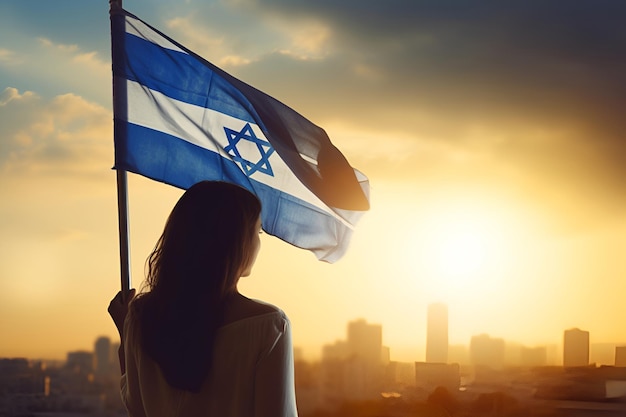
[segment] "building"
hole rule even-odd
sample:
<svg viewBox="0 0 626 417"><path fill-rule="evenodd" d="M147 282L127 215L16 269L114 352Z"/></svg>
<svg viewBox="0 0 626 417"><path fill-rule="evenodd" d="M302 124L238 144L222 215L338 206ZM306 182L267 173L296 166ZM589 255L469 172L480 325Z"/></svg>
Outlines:
<svg viewBox="0 0 626 417"><path fill-rule="evenodd" d="M365 320L361 319L347 323L347 341L338 341L331 345L323 346L322 360L320 367L321 393L322 402L326 407L347 400L362 400L379 398L384 384L384 367L389 361L389 349L382 345L382 325L368 324Z"/></svg>
<svg viewBox="0 0 626 417"><path fill-rule="evenodd" d="M617 367L626 367L626 346L616 346L615 349L615 360L614 365Z"/></svg>
<svg viewBox="0 0 626 417"><path fill-rule="evenodd" d="M406 362L390 361L388 365L385 368L385 379L387 387L395 387L392 389L408 388L406 387L414 388L416 380L415 369L415 363L411 362Z"/></svg>
<svg viewBox="0 0 626 417"><path fill-rule="evenodd" d="M81 351L76 351L67 353L66 368L75 373L86 374L93 372L94 356L93 352Z"/></svg>
<svg viewBox="0 0 626 417"><path fill-rule="evenodd" d="M521 355L520 362L521 366L528 367L532 367L547 366L547 349L544 345L540 347L521 347L520 357Z"/></svg>
<svg viewBox="0 0 626 417"><path fill-rule="evenodd" d="M417 387L426 391L429 392L438 387L444 387L451 392L457 392L460 387L460 368L458 364L433 363L421 362L415 362L415 382Z"/></svg>
<svg viewBox="0 0 626 417"><path fill-rule="evenodd" d="M476 367L485 367L497 370L504 368L505 348L505 343L503 339L499 338L493 338L486 334L480 334L482 335L472 336L470 344L470 359L472 364Z"/></svg>
<svg viewBox="0 0 626 417"><path fill-rule="evenodd" d="M429 304L427 311L427 326L426 349L426 363L448 363L448 309L446 305L442 303Z"/></svg>
<svg viewBox="0 0 626 417"><path fill-rule="evenodd" d="M581 367L589 365L589 332L576 328L565 330L564 335L563 362L563 367Z"/></svg>
<svg viewBox="0 0 626 417"><path fill-rule="evenodd" d="M613 366L615 362L615 351L616 343L590 343L589 350L589 363L598 366Z"/></svg>
<svg viewBox="0 0 626 417"><path fill-rule="evenodd" d="M111 351L112 349L111 340L107 337L99 337L96 341L94 347L94 371L97 376L103 376L111 374L112 364L111 358L112 356Z"/></svg>
<svg viewBox="0 0 626 417"><path fill-rule="evenodd" d="M371 364L380 364L383 352L382 345L382 325L368 324L364 319L360 319L348 323L347 336L347 346L349 356L361 359Z"/></svg>

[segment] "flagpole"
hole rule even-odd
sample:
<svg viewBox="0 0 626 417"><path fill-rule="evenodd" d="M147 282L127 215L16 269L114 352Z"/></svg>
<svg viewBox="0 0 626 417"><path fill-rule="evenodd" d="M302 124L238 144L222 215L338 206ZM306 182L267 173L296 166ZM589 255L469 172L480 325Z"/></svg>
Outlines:
<svg viewBox="0 0 626 417"><path fill-rule="evenodd" d="M127 180L127 173L123 170L117 170L117 186L118 208L119 235L120 251L121 290L126 294L131 289L130 260L129 235L128 220Z"/></svg>
<svg viewBox="0 0 626 417"><path fill-rule="evenodd" d="M127 171L116 168L117 181L118 219L121 281L121 288L124 298L131 288L130 257L128 207L128 194ZM113 76L113 102L114 124L114 137L125 134L125 132L120 132L121 123L117 123L117 118L121 116L125 116L127 112L126 91L126 87L124 83L117 82ZM120 59L120 54L123 50L124 45L112 41L112 60ZM122 0L109 0L110 6L110 14L120 13L122 8ZM112 40L116 39L123 42L123 35L114 37L113 31L124 29L117 25L115 25L111 19Z"/></svg>

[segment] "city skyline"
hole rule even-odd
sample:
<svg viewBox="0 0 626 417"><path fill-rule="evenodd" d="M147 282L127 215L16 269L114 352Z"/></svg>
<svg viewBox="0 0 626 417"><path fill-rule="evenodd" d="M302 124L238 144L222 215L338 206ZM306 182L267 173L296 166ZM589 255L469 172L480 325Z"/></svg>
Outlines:
<svg viewBox="0 0 626 417"><path fill-rule="evenodd" d="M564 363L560 366L549 365L532 349L527 351L530 361L506 366L502 340L484 334L471 338L472 364L418 361L410 363L389 361L389 349L383 345L383 329L380 324L370 323L360 318L346 323L344 339L325 346L322 359L315 363L304 362L295 348L295 388L299 414L305 416L336 411L330 415L353 416L370 415L374 408L386 409L386 415L440 415L441 407L455 415L463 415L465 409L482 415L532 416L539 412L545 416L557 415L565 409L568 415L622 415L626 406L626 366L588 366L588 349L589 333L578 329L564 330L564 356L572 349L575 363ZM65 363L50 363L14 358L0 358L0 387L5 394L0 399L0 411L12 416L40 410L63 412L79 410L87 415L119 417L126 414L119 393L119 369L117 365L116 345L107 337L96 337L91 351L69 351ZM615 349L616 362L623 359L623 349ZM408 405L416 408L416 414L406 414ZM370 414L361 414L356 411L362 407L368 408Z"/></svg>
<svg viewBox="0 0 626 417"><path fill-rule="evenodd" d="M625 106L623 3L582 1L562 7L540 2L488 2L478 7L458 1L445 8L430 2L399 2L397 7L380 7L380 2L284 2L279 0L187 1L124 0L124 7L228 72L290 106L323 128L352 165L367 174L371 184L371 208L356 227L347 255L334 265L318 262L313 255L265 234L254 273L239 283L244 295L280 306L292 321L294 343L311 357L327 342L344 336L343 324L357 316L384 326L384 341L395 358L423 357L427 330L426 308L438 301L449 305L449 344L468 344L472 336L486 334L528 346L562 343L563 330L577 327L589 331L591 344L626 342L626 329L617 318L626 317L626 266L622 254L626 244L625 119L621 111ZM0 287L0 356L61 357L71 346L89 347L95 330L112 338L117 332L105 310L120 286L118 234L112 135L110 38L107 2L25 1L0 3ZM181 190L129 174L130 236L133 287L142 288L145 263Z"/></svg>
<svg viewBox="0 0 626 417"><path fill-rule="evenodd" d="M413 357L407 356L399 358L394 353L394 347L386 344L384 340L384 328L381 324L369 323L364 318L356 318L345 323L345 339L340 338L322 343L317 354L304 354L301 346L293 345L298 359L310 362L314 362L330 358L348 358L353 355L365 358L372 362L378 361L408 363L416 362L470 365L487 365L496 369L513 366L547 366L580 367L591 365L626 366L626 342L600 343L589 342L592 332L575 328L562 330L560 344L526 345L484 333L475 334L464 344L447 344L446 349L448 360L427 360L428 340L421 349L414 350ZM117 370L117 349L119 345L119 338L99 334L92 343L93 349L85 348L74 348L65 352L63 358L30 357L26 359L37 360L67 361L70 354L76 354L80 356L89 351L92 355L93 365L96 373L104 357L105 368L111 365ZM447 311L447 306L442 303L433 303L434 311ZM481 357L474 357L472 344L477 344ZM436 337L440 337L440 333L435 332ZM427 316L432 312L429 308ZM25 356L15 355L19 358Z"/></svg>

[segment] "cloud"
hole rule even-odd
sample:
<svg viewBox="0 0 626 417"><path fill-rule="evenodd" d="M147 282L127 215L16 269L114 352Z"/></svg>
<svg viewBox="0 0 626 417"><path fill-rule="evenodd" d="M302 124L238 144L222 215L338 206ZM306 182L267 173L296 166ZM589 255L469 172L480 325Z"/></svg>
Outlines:
<svg viewBox="0 0 626 417"><path fill-rule="evenodd" d="M621 115L626 104L626 28L620 18L626 10L626 4L608 1L561 4L532 1L466 3L461 1L393 1L383 3L372 0L294 2L283 0L240 0L235 3L243 11L295 23L307 19L319 22L332 34L332 49L319 61L300 62L289 55L268 54L238 70L242 79L249 79L322 124L337 119L379 137L380 142L362 150L379 156L376 170L383 175L408 176L419 182L422 175L446 182L495 184L502 190L510 189L552 213L553 218L577 218L566 213L587 211L585 223L601 221L597 216L623 216L623 206L626 201L626 164L622 163L626 150L626 119ZM389 135L423 143L422 146L406 146L405 163L385 156ZM436 150L437 160L425 160L424 155L436 156L424 149Z"/></svg>
<svg viewBox="0 0 626 417"><path fill-rule="evenodd" d="M21 60L14 51L8 49L2 48L0 48L0 65L3 66L10 66L17 65L21 63Z"/></svg>
<svg viewBox="0 0 626 417"><path fill-rule="evenodd" d="M284 21L313 20L321 22L332 34L337 51L327 71L334 71L341 91L360 98L372 91L360 83L344 83L352 74L340 65L349 61L357 68L365 68L388 81L374 86L376 97L383 99L386 105L398 108L417 106L439 112L444 110L458 118L487 117L495 108L518 113L521 108L539 118L548 108L555 119L578 109L585 110L595 107L587 103L588 98L615 103L621 99L625 83L622 76L625 64L623 54L626 32L618 17L626 7L617 3L579 3L564 10L541 2L484 2L479 5L457 2L393 1L384 4L376 1L316 2L292 2L281 0L238 1L249 8L248 13L282 15ZM362 104L379 107L380 100L370 100Z"/></svg>
<svg viewBox="0 0 626 417"><path fill-rule="evenodd" d="M49 39L40 37L38 40L40 44L47 48L52 48L58 50L59 52L72 54L78 51L78 46L74 44L69 45L63 44L56 44Z"/></svg>
<svg viewBox="0 0 626 417"><path fill-rule="evenodd" d="M112 130L111 115L108 110L73 94L60 95L50 100L45 100L31 91L20 94L16 88L8 87L0 95L0 135L3 139L0 149L0 170L5 177L38 175L57 176L73 176L77 175L97 177L107 172L112 164Z"/></svg>
<svg viewBox="0 0 626 417"><path fill-rule="evenodd" d="M53 63L70 63L73 68L69 71L70 75L87 71L92 82L97 79L111 78L111 65L109 60L102 60L96 51L92 51L84 52L77 44L65 44L57 43L45 38L38 38L39 43L43 47L46 59ZM59 70L60 74L68 68Z"/></svg>
<svg viewBox="0 0 626 417"><path fill-rule="evenodd" d="M26 86L45 96L50 96L73 92L80 92L79 94L92 100L97 100L104 104L110 103L111 98L111 65L109 59L102 59L100 54L94 51L86 51L76 44L64 44L42 37L22 37L15 39L11 50L5 49L0 50L0 66L10 85Z"/></svg>
<svg viewBox="0 0 626 417"><path fill-rule="evenodd" d="M273 36L269 36L263 29L260 22L251 16L233 16L232 11L218 4L201 4L195 5L194 11L185 16L179 16L167 19L165 24L167 34L195 52L212 62L226 67L243 65L254 60L265 52L265 48L274 48L276 44ZM264 42L256 43L252 40L258 40L259 33ZM258 47L261 43L264 47Z"/></svg>
<svg viewBox="0 0 626 417"><path fill-rule="evenodd" d="M625 65L623 56L625 33L619 18L624 7L616 2L580 2L564 8L538 1L486 2L477 5L459 1L391 1L383 3L371 0L296 2L281 0L240 0L188 5L171 13L165 26L171 36L234 75L276 97L324 127L341 126L340 134L331 136L340 149L347 149L355 165L381 179L408 179L414 183L437 181L442 184L480 184L538 202L557 215L569 206L595 214L620 213L626 191L623 181L626 169L620 158L626 151L622 136L626 123L621 115L626 95ZM50 56L52 79L73 78L73 88L88 92L97 86L100 96L110 98L110 68L97 55L70 44L57 44L42 37L39 47ZM30 141L33 132L13 137L13 145Z"/></svg>
<svg viewBox="0 0 626 417"><path fill-rule="evenodd" d="M250 64L268 54L279 53L290 55L297 59L318 59L324 56L331 42L330 28L318 19L299 19L295 22L269 14L251 13L240 9L241 5L237 2L225 2L194 4L186 14L166 19L165 24L168 34L190 49L225 69L231 69Z"/></svg>
<svg viewBox="0 0 626 417"><path fill-rule="evenodd" d="M6 106L10 102L14 100L28 100L35 96L33 92L28 91L21 95L16 88L8 87L0 94L0 106Z"/></svg>
<svg viewBox="0 0 626 417"><path fill-rule="evenodd" d="M177 17L167 21L165 26L173 33L175 38L189 49L197 53L213 62L217 65L223 68L231 68L247 65L254 59L237 53L238 48L234 45L230 39L217 31L208 29L204 27L194 24L193 18L189 17Z"/></svg>

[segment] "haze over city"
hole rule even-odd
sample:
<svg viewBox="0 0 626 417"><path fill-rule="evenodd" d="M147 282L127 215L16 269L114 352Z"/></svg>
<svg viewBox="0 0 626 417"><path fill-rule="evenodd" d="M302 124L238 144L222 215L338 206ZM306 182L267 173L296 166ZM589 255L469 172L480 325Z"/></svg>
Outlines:
<svg viewBox="0 0 626 417"><path fill-rule="evenodd" d="M242 293L280 306L292 320L294 344L314 358L323 345L344 337L346 323L358 317L383 325L383 340L395 361L424 360L427 305L439 301L449 305L449 344L468 344L472 336L483 333L530 346L562 344L563 330L577 327L589 331L591 343L625 343L626 287L626 182L625 146L626 34L622 19L626 6L620 2L588 1L572 4L536 2L422 2L291 2L276 0L170 1L124 0L124 7L228 72L289 105L326 130L331 139L353 165L370 177L372 206L357 226L347 255L334 265L318 262L313 255L265 234L254 274L241 282ZM112 126L108 2L25 1L0 3L0 333L0 357L63 358L69 350L90 349L97 335L116 336L105 307L120 287ZM183 191L130 174L129 194L133 287L141 288L144 262L162 230L166 216Z"/></svg>

